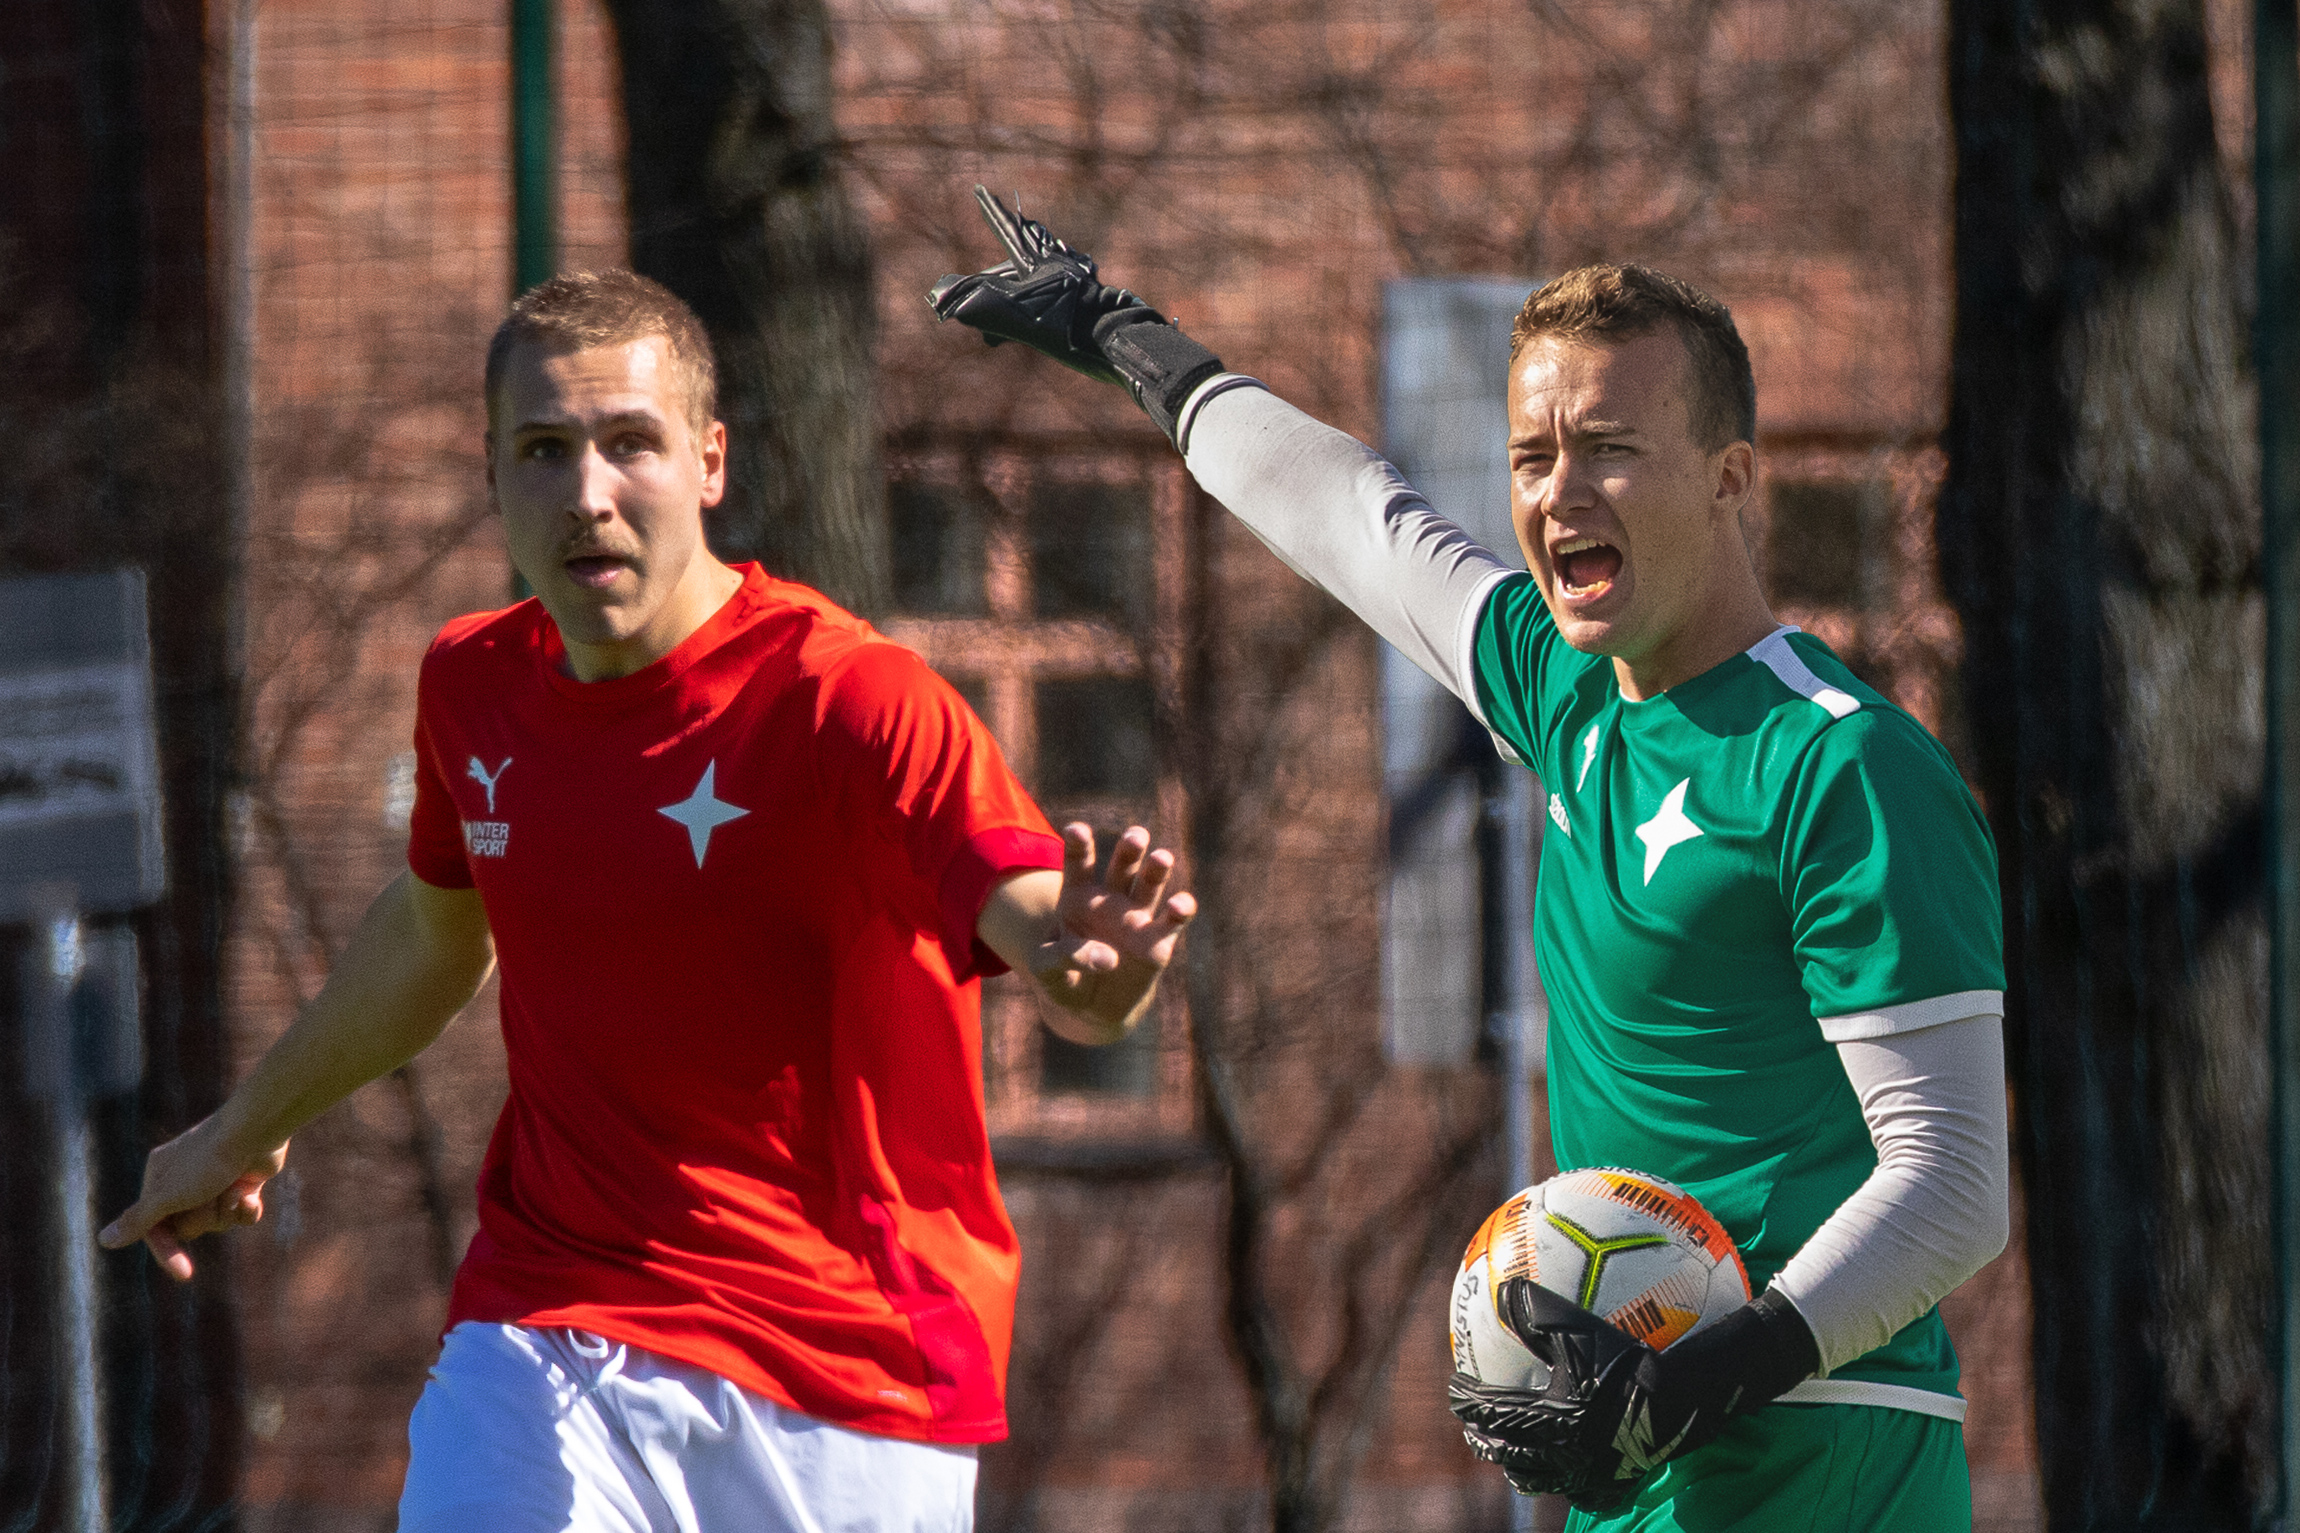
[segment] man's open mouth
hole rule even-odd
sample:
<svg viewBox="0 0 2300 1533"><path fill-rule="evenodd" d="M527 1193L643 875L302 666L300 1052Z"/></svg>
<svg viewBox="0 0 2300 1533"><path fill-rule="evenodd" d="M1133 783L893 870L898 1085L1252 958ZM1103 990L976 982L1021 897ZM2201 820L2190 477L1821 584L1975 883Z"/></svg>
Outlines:
<svg viewBox="0 0 2300 1533"><path fill-rule="evenodd" d="M618 573L626 567L626 561L619 557L605 554L587 554L570 557L563 561L563 567L577 584L592 588L602 587L612 582Z"/></svg>
<svg viewBox="0 0 2300 1533"><path fill-rule="evenodd" d="M1584 596L1595 594L1611 584L1622 568L1622 556L1617 548L1591 537L1575 537L1559 543L1553 551L1553 561L1561 588L1570 596Z"/></svg>

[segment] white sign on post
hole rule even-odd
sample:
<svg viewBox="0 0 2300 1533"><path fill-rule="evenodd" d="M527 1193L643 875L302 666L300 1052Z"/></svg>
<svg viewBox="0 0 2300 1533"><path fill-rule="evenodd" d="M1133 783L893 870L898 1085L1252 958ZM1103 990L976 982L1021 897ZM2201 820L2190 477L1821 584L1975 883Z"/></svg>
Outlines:
<svg viewBox="0 0 2300 1533"><path fill-rule="evenodd" d="M144 578L138 570L0 580L0 921L33 925L22 966L21 1091L45 1108L55 1202L54 1365L67 1388L59 1426L67 1472L62 1524L74 1533L99 1533L108 1526L104 1440L96 1383L100 1375L99 1310L93 1212L94 1152L86 1108L92 1097L132 1092L141 1073L137 957L132 929L88 930L81 916L129 911L151 903L164 892L165 874Z"/></svg>
<svg viewBox="0 0 2300 1533"><path fill-rule="evenodd" d="M70 886L77 910L88 913L122 912L151 903L164 891L165 872L143 574L124 571L0 580L0 922L30 919L41 886Z"/></svg>

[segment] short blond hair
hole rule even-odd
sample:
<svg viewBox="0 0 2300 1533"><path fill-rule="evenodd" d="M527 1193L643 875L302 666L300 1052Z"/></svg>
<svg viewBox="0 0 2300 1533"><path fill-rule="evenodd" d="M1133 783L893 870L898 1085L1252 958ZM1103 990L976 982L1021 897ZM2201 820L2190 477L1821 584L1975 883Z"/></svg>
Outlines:
<svg viewBox="0 0 2300 1533"><path fill-rule="evenodd" d="M658 337L665 339L688 421L698 440L706 435L716 415L716 365L707 332L690 307L663 285L626 269L556 275L519 296L493 334L486 353L485 395L491 432L494 428L498 400L511 352L522 343L532 343L553 352L582 351Z"/></svg>
<svg viewBox="0 0 2300 1533"><path fill-rule="evenodd" d="M1529 296L1513 324L1510 353L1512 367L1529 341L1548 337L1616 343L1637 339L1666 327L1678 335L1688 358L1689 428L1697 446L1713 451L1735 441L1755 441L1755 387L1748 353L1726 305L1692 285L1647 267L1631 264L1594 264L1566 272Z"/></svg>

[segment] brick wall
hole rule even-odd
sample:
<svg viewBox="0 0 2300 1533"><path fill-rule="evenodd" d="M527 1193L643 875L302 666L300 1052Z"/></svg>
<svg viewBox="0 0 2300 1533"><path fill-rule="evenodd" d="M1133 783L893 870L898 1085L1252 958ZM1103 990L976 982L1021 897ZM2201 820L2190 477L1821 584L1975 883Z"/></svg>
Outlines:
<svg viewBox="0 0 2300 1533"><path fill-rule="evenodd" d="M1136 678L1263 775L1240 790L1239 845L1186 848L1246 913L1226 940L1255 958L1195 993L1228 1027L1262 1150L1292 1178L1267 1227L1269 1272L1305 1368L1336 1356L1352 1283L1371 1281L1404 1328L1368 1396L1373 1424L1345 1525L1373 1529L1501 1526L1504 1497L1462 1449L1442 1408L1444 1259L1430 1272L1362 1272L1397 1253L1348 1239L1392 1212L1431 1146L1496 1115L1484 1073L1381 1071L1373 971L1381 842L1371 641L1185 486L1153 431L1118 394L934 324L919 296L931 279L994 254L966 193L980 179L1024 203L1286 396L1354 433L1377 434L1375 327L1385 278L1450 273L1544 274L1594 256L1646 258L1715 288L1739 314L1758 366L1769 499L1751 537L1801 595L1784 605L1953 739L1954 632L1931 581L1928 531L1947 332L1939 9L1848 0L1576 7L1570 23L1497 0L1331 0L1105 8L990 0L846 0L836 8L848 173L876 233L889 468L977 493L1006 548L1025 547L1033 475L1144 484L1160 586L1147 617L1043 622L1014 584L989 590L982 616L898 615L889 629L965 679L1027 775L1037 760L1032 688L1051 676ZM406 749L416 659L441 620L504 600L508 571L479 489L479 351L508 285L504 15L490 0L269 0L256 11L256 511L249 578L248 755L235 830L245 893L233 932L231 1000L241 1067L278 1032L399 858L393 763ZM1191 1128L1189 1003L1174 985L1146 1088L1112 1095L1051 1087L1026 1001L993 993L990 1099L1026 1260L1009 1443L985 1454L986 1526L1250 1527L1264 1475L1253 1406L1221 1326L1224 1182ZM486 996L403 1079L374 1084L302 1135L270 1220L229 1247L247 1347L251 1527L389 1527L412 1403L445 1305L444 1270L471 1231L471 1179L503 1085ZM1948 1307L1966 1358L1984 1526L2036 1526L2025 1361L2025 1276L2010 1253ZM612 262L622 243L612 38L587 0L565 0L565 264ZM1836 518L1850 588L1795 569L1769 530L1786 516ZM1167 754L1137 808L1186 845L1209 780ZM1490 1150L1444 1185L1473 1215L1504 1192Z"/></svg>

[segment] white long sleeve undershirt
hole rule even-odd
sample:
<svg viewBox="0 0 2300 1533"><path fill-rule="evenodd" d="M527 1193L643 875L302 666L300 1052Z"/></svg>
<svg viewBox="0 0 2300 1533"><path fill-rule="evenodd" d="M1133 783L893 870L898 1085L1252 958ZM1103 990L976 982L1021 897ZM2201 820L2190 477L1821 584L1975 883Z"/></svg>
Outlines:
<svg viewBox="0 0 2300 1533"><path fill-rule="evenodd" d="M1988 1013L1911 1031L1835 1045L1880 1158L1868 1178L1818 1227L1772 1282L1794 1304L1817 1338L1824 1374L1873 1350L1952 1291L2004 1248L2009 1234L2009 1174L2001 1018Z"/></svg>
<svg viewBox="0 0 2300 1533"><path fill-rule="evenodd" d="M1413 662L1458 696L1483 720L1472 679L1475 621L1486 599L1512 570L1456 524L1436 513L1394 467L1369 448L1257 387L1227 387L1248 381L1221 374L1200 387L1182 413L1187 466L1202 487L1234 514L1291 569L1343 603Z"/></svg>
<svg viewBox="0 0 2300 1533"><path fill-rule="evenodd" d="M1797 1252L1774 1280L1817 1336L1824 1374L1876 1348L2001 1251L2010 1225L2001 1021L1994 1008L1977 1014L1920 1004L1895 1010L1908 1020L1900 1029L1835 1044L1879 1155L1877 1167ZM1295 572L1342 602L1483 718L1473 681L1475 628L1485 602L1511 569L1436 511L1380 455L1233 374L1202 384L1182 413L1180 434L1192 475Z"/></svg>

